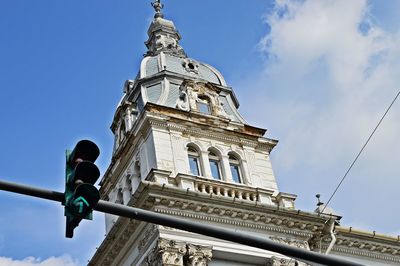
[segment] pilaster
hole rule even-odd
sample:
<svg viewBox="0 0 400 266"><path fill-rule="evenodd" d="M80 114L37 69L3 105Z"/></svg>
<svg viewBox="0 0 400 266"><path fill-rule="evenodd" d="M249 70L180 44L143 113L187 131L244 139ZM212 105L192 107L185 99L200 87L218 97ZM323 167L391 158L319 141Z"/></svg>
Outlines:
<svg viewBox="0 0 400 266"><path fill-rule="evenodd" d="M163 238L159 238L157 243L140 265L143 266L207 266L212 256L212 246L205 246L188 243L181 241L177 241Z"/></svg>
<svg viewBox="0 0 400 266"><path fill-rule="evenodd" d="M187 257L187 264L185 265L192 266L207 266L212 257L212 246L204 246L191 244L187 244L187 254L186 259Z"/></svg>
<svg viewBox="0 0 400 266"><path fill-rule="evenodd" d="M230 169L229 160L228 156L224 155L222 155L221 158L221 166L222 174L225 178L226 180L224 181L229 182L233 182L232 175Z"/></svg>
<svg viewBox="0 0 400 266"><path fill-rule="evenodd" d="M210 166L208 159L208 151L201 151L201 156L200 156L202 171L203 176L210 178L212 178L212 176Z"/></svg>

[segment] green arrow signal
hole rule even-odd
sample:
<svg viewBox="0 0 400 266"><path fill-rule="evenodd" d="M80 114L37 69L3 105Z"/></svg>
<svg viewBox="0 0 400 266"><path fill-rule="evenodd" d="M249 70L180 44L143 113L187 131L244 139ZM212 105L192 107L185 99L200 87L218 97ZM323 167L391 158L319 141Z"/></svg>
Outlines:
<svg viewBox="0 0 400 266"><path fill-rule="evenodd" d="M87 207L89 207L89 203L86 200L86 199L81 196L80 196L74 200L73 203L74 205L79 206L79 208L78 212L81 213L83 212L83 207L84 203Z"/></svg>

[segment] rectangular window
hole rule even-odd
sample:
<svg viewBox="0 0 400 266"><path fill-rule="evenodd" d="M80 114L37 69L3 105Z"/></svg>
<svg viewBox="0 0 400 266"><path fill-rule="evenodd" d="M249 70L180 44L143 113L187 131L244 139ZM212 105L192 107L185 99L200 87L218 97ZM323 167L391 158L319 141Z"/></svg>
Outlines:
<svg viewBox="0 0 400 266"><path fill-rule="evenodd" d="M210 114L210 110L209 105L208 103L199 102L197 103L199 111L200 112L206 114Z"/></svg>
<svg viewBox="0 0 400 266"><path fill-rule="evenodd" d="M241 181L239 169L238 165L230 164L231 174L232 172L232 177L233 181L237 183L241 183Z"/></svg>
<svg viewBox="0 0 400 266"><path fill-rule="evenodd" d="M144 107L144 103L143 102L140 93L139 95L136 102L137 108L140 113L142 111Z"/></svg>
<svg viewBox="0 0 400 266"><path fill-rule="evenodd" d="M201 176L200 175L199 166L198 162L198 158L196 157L189 156L189 160L190 170L193 175Z"/></svg>
<svg viewBox="0 0 400 266"><path fill-rule="evenodd" d="M219 165L218 161L212 160L210 160L210 165L212 177L217 180L221 180Z"/></svg>

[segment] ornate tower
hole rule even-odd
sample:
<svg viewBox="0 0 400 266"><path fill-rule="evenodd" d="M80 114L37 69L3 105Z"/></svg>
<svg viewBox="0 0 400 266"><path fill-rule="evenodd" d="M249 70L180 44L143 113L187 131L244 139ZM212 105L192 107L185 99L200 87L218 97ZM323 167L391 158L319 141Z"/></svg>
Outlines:
<svg viewBox="0 0 400 266"><path fill-rule="evenodd" d="M188 57L179 43L181 37L173 22L163 18L161 2L156 1L152 4L156 12L148 31L148 39L145 43L148 50L141 62L136 79L125 81L124 94L116 111L111 127L115 140L112 160L100 184L102 199L196 221L216 225L263 236L282 243L308 249L320 232L324 232L326 217L312 213L300 212L294 208L295 195L279 192L269 156L278 141L264 137L266 130L249 125L238 111L239 102L219 71L207 64ZM303 264L268 251L240 245L187 232L110 215L106 215L106 237L89 264L94 265L296 265Z"/></svg>

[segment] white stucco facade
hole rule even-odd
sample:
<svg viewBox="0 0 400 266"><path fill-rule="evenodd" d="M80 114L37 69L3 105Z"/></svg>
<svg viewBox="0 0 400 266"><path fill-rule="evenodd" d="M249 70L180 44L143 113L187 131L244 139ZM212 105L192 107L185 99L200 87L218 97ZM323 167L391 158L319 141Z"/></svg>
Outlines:
<svg viewBox="0 0 400 266"><path fill-rule="evenodd" d="M172 21L163 18L158 8L148 31L149 38L146 44L148 51L141 63L139 72L136 78L125 83L123 96L117 108L111 128L115 136L115 142L112 160L100 184L102 199L194 221L223 227L253 235L261 236L274 241L309 250L324 252L333 244L330 254L343 257L369 265L400 265L400 239L340 226L339 221L341 217L297 210L295 206L296 195L279 191L270 158L270 154L279 141L265 137L266 130L249 125L238 111L239 104L233 91L227 84L221 73L211 66L188 57L179 43L180 37ZM106 214L106 237L88 265L286 265L306 265L308 264L268 251L224 241L184 231ZM327 220L334 222L335 226L327 230ZM335 235L336 241L332 242L331 233Z"/></svg>

